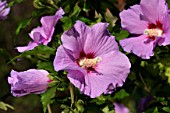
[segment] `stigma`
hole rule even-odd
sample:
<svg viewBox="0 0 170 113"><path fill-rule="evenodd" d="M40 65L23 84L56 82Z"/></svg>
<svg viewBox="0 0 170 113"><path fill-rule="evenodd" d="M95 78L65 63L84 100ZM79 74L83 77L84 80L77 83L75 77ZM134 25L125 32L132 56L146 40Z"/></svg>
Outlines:
<svg viewBox="0 0 170 113"><path fill-rule="evenodd" d="M163 32L161 29L156 29L158 28L154 29L146 29L144 30L144 34L149 36L150 37L157 37L162 36Z"/></svg>
<svg viewBox="0 0 170 113"><path fill-rule="evenodd" d="M97 57L93 58L86 58L82 59L78 62L80 66L80 67L85 68L94 68L98 62L99 62L103 59L100 57Z"/></svg>

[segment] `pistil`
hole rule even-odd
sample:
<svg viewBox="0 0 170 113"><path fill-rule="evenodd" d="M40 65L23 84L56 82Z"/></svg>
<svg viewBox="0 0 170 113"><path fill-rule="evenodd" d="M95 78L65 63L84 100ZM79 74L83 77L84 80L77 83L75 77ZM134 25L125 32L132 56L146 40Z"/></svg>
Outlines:
<svg viewBox="0 0 170 113"><path fill-rule="evenodd" d="M94 68L98 62L99 62L103 59L101 57L97 57L95 58L88 58L90 59L86 58L82 59L78 62L81 67L84 68Z"/></svg>
<svg viewBox="0 0 170 113"><path fill-rule="evenodd" d="M157 37L162 36L163 32L162 30L155 28L157 29L146 29L144 30L144 34L149 36L150 37Z"/></svg>

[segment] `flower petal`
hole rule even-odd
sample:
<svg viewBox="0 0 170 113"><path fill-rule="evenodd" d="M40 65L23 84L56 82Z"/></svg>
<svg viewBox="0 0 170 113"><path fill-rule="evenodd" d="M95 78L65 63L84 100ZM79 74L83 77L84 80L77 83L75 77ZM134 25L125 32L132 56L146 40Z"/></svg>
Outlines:
<svg viewBox="0 0 170 113"><path fill-rule="evenodd" d="M5 8L7 5L7 1L2 1L4 2L0 1L0 20L2 20L6 19L8 14L9 14L10 10L10 7L6 8Z"/></svg>
<svg viewBox="0 0 170 113"><path fill-rule="evenodd" d="M37 45L38 47L38 44L33 42L28 42L30 43L26 46L18 47L15 48L19 51L17 52L23 52L34 49Z"/></svg>
<svg viewBox="0 0 170 113"><path fill-rule="evenodd" d="M97 72L102 74L106 76L109 75L110 75L120 78L118 79L122 79L124 82L126 78L127 77L129 72L130 72L130 69L131 65L129 60L127 56L122 53L118 51L114 51L116 52L111 52L107 54L99 56L100 57L103 59L99 62L98 63L96 67L95 68L95 69Z"/></svg>
<svg viewBox="0 0 170 113"><path fill-rule="evenodd" d="M154 53L153 50L156 45L157 41L158 40L152 41L153 40L149 41L149 37L148 39L147 36L143 35L138 36L140 37L133 37L121 40L120 43L120 44L124 50L124 51L136 54L138 56L144 59L149 59L152 55L153 57Z"/></svg>
<svg viewBox="0 0 170 113"><path fill-rule="evenodd" d="M110 35L107 29L108 25L108 23L98 23L94 25L93 25L91 29L91 31L88 36L86 40L86 42L84 48L84 52L87 53L92 53L96 56L103 54L105 54L111 51L113 51L118 50L118 46L114 36L110 36Z"/></svg>
<svg viewBox="0 0 170 113"><path fill-rule="evenodd" d="M165 0L141 0L140 5L143 13L150 23L156 24L156 21L162 21L162 20L164 16L164 15L168 13L168 7Z"/></svg>
<svg viewBox="0 0 170 113"><path fill-rule="evenodd" d="M64 47L65 48L73 52L74 56L74 58L78 59L80 54L81 51L82 53L84 45L88 34L89 34L90 30L90 28L82 22L81 21L77 21L73 28L72 28L64 33L61 37L62 42Z"/></svg>
<svg viewBox="0 0 170 113"><path fill-rule="evenodd" d="M40 20L43 27L44 28L46 29L44 30L50 29L55 26L58 21L58 20L62 18L62 15L64 15L64 12L62 8L60 8L56 13L55 15L51 16L45 16L40 19L42 20Z"/></svg>
<svg viewBox="0 0 170 113"><path fill-rule="evenodd" d="M143 34L144 32L144 28L145 30L148 26L148 23L140 18L141 15L143 15L141 9L139 5L135 5L131 7L129 8L131 9L125 10L124 10L120 13L121 23L122 28L129 31L130 33L135 34Z"/></svg>
<svg viewBox="0 0 170 113"><path fill-rule="evenodd" d="M120 87L122 86L126 79L130 71L131 64L130 63L129 59L122 53L118 51L114 52L111 52L107 54L100 56L102 59L97 65L95 69L98 73L102 74L101 76L107 77L110 78L109 86L108 86L106 91L104 92L106 93L110 93L114 91L117 86Z"/></svg>
<svg viewBox="0 0 170 113"><path fill-rule="evenodd" d="M166 14L168 15L165 15L162 22L163 24L163 30L164 32L162 36L161 35L159 42L158 40L158 45L161 46L161 45L165 46L170 44L170 20L169 22L170 18L170 14Z"/></svg>
<svg viewBox="0 0 170 113"><path fill-rule="evenodd" d="M43 70L29 69L29 70L21 72L17 72L12 70L11 73L11 77L8 78L8 81L11 85L11 91L14 96L22 96L32 93L38 94L43 92L46 91L47 87L48 87L48 83L50 79L49 80L48 75L49 73L47 71Z"/></svg>
<svg viewBox="0 0 170 113"><path fill-rule="evenodd" d="M115 113L130 113L129 109L122 104L118 103L114 103L115 109Z"/></svg>
<svg viewBox="0 0 170 113"><path fill-rule="evenodd" d="M85 87L85 77L83 76L85 76L82 72L75 70L66 70L68 71L68 75L67 76L71 83L76 87L80 89L80 91L83 91Z"/></svg>
<svg viewBox="0 0 170 113"><path fill-rule="evenodd" d="M78 66L76 59L75 60L72 54L72 52L71 52L63 47L64 46L59 46L57 50L55 58L53 64L56 71L63 70L63 69L67 70L71 69L74 70L78 70L84 73L86 73L85 70Z"/></svg>

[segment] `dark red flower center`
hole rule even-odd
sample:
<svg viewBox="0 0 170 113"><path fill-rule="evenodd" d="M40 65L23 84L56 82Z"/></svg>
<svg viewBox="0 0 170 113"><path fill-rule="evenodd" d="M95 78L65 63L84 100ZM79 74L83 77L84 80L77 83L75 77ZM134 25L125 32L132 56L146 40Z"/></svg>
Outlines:
<svg viewBox="0 0 170 113"><path fill-rule="evenodd" d="M155 24L152 23L148 24L148 29L146 29L144 30L144 34L148 35L148 39L149 38L153 40L155 40L155 38L161 36L163 33L163 27L161 22L160 21L156 21L156 24Z"/></svg>
<svg viewBox="0 0 170 113"><path fill-rule="evenodd" d="M101 61L101 57L94 57L94 54L92 53L85 54L84 52L80 52L79 59L77 61L78 65L83 68L87 70L87 72L92 71L96 70L95 69L96 64Z"/></svg>

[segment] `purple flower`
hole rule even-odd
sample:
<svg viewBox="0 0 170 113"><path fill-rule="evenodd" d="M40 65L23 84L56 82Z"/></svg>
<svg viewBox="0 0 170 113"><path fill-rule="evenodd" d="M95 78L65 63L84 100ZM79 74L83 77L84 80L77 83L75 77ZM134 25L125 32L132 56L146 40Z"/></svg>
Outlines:
<svg viewBox="0 0 170 113"><path fill-rule="evenodd" d="M0 20L2 20L6 19L8 14L9 14L10 8L9 7L7 8L6 9L7 3L6 1L1 2L3 1L0 0Z"/></svg>
<svg viewBox="0 0 170 113"><path fill-rule="evenodd" d="M18 97L26 95L31 93L38 94L45 92L48 87L48 82L49 84L50 80L48 77L49 73L47 71L43 70L29 69L29 70L21 72L19 72L12 70L11 73L11 77L8 77L8 83L11 84L11 92L13 95L14 96Z"/></svg>
<svg viewBox="0 0 170 113"><path fill-rule="evenodd" d="M131 33L135 35L129 38L121 40L120 43L120 44L126 52L130 52L135 54L140 57L144 59L148 59L152 56L154 55L153 49L154 49L157 44L160 46L165 46L170 44L170 14L168 14L168 7L165 0L141 0L140 5L135 5L131 7L130 8L130 9L122 11L120 14L122 28L129 31Z"/></svg>
<svg viewBox="0 0 170 113"><path fill-rule="evenodd" d="M116 103L114 103L115 109L115 113L130 113L129 109L122 104Z"/></svg>
<svg viewBox="0 0 170 113"><path fill-rule="evenodd" d="M69 30L64 33L61 38L62 42L62 44L57 50L55 58L53 64L55 68L56 71L63 70L65 69L68 73L68 75L67 76L71 83L75 85L81 92L91 97L92 98L99 96L103 93L110 93L118 87L122 86L129 73L131 65L128 58L123 54L119 51L118 46L113 36L110 36L109 32L107 30L108 24L106 23L99 23L92 26L92 28L89 27L82 22L81 21L77 21L75 25Z"/></svg>
<svg viewBox="0 0 170 113"><path fill-rule="evenodd" d="M55 28L55 26L59 19L61 19L63 14L64 14L64 12L62 8L60 8L56 13L56 14L52 16L48 16L42 17L40 21L41 21L42 26L40 27L39 25L38 27L33 29L29 35L32 39L34 41L30 41L28 45L23 47L17 47L17 50L20 52L22 52L34 49L37 46L41 44L46 45L52 40L52 38Z"/></svg>
<svg viewBox="0 0 170 113"><path fill-rule="evenodd" d="M154 100L153 96L150 95L146 97L141 99L140 100L138 107L138 113L142 113L152 100Z"/></svg>

